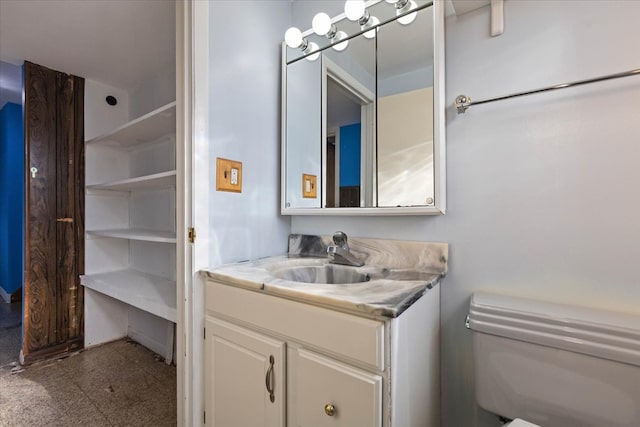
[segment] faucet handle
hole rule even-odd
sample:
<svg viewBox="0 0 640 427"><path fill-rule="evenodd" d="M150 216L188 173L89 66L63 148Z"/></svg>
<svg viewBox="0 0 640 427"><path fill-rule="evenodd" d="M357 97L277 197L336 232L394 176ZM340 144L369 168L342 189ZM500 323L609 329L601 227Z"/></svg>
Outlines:
<svg viewBox="0 0 640 427"><path fill-rule="evenodd" d="M333 235L333 240L335 244L340 245L341 245L347 242L348 237L347 237L346 233L345 233L341 231L336 231Z"/></svg>
<svg viewBox="0 0 640 427"><path fill-rule="evenodd" d="M333 235L333 242L337 245L343 248L348 248L348 244L347 241L348 239L347 234L341 231L336 231Z"/></svg>

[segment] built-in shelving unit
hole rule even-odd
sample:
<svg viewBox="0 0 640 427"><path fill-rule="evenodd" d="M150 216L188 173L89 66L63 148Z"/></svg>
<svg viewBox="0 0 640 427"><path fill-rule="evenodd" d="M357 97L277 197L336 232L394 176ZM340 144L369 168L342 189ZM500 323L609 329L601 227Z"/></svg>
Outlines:
<svg viewBox="0 0 640 427"><path fill-rule="evenodd" d="M86 250L85 275L80 278L85 290L85 345L90 346L129 336L160 354L165 354L170 363L173 353L174 331L176 319L176 179L175 142L176 103L172 102L100 136L86 141Z"/></svg>
<svg viewBox="0 0 640 427"><path fill-rule="evenodd" d="M173 171L163 172L140 177L133 178L99 184L90 185L86 186L87 190L101 190L124 191L144 190L170 188L175 188L176 182L176 172L174 169Z"/></svg>
<svg viewBox="0 0 640 427"><path fill-rule="evenodd" d="M176 319L176 282L160 277L128 269L85 276L85 286L140 309L175 323Z"/></svg>
<svg viewBox="0 0 640 427"><path fill-rule="evenodd" d="M88 235L117 238L121 239L134 240L153 242L176 243L176 237L175 232L169 232L152 230L136 229L108 229L104 230L91 230L87 231Z"/></svg>

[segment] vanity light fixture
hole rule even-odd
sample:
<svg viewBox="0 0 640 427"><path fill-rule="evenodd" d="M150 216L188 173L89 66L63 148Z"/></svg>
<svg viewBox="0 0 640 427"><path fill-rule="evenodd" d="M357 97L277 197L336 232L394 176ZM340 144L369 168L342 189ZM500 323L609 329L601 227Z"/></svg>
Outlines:
<svg viewBox="0 0 640 427"><path fill-rule="evenodd" d="M373 27L379 24L380 24L380 22L378 18L374 16L369 16L369 17L364 24L361 24L361 29L364 31L369 28ZM363 34L364 38L371 39L375 37L378 30L378 28L370 30L364 33Z"/></svg>
<svg viewBox="0 0 640 427"><path fill-rule="evenodd" d="M303 51L309 46L307 40L302 37L302 32L298 28L294 27L290 27L285 33L285 41L288 47L295 49L298 48Z"/></svg>
<svg viewBox="0 0 640 427"><path fill-rule="evenodd" d="M413 0L397 0L395 3L396 12L396 16L402 15L416 8L417 8L417 3ZM403 25L407 25L413 22L416 18L418 12L413 12L398 18L398 22Z"/></svg>
<svg viewBox="0 0 640 427"><path fill-rule="evenodd" d="M364 0L346 0L344 10L347 18L352 21L358 21L366 15L368 20L368 13L366 9Z"/></svg>
<svg viewBox="0 0 640 427"><path fill-rule="evenodd" d="M307 60L311 61L315 61L319 56L319 46L314 42L309 42L304 38L302 37L302 33L299 29L295 27L290 27L285 33L285 43L291 48L295 49L299 49L306 55L312 52L316 52L306 57Z"/></svg>
<svg viewBox="0 0 640 427"><path fill-rule="evenodd" d="M312 27L314 31L317 35L324 36L330 39L336 35L337 31L336 26L331 23L331 19L328 14L322 12L315 15L312 21Z"/></svg>
<svg viewBox="0 0 640 427"><path fill-rule="evenodd" d="M310 42L308 48L304 51L305 55L310 53L312 52L316 52L307 56L306 59L310 61L314 61L318 59L320 55L319 48L319 46L314 42Z"/></svg>
<svg viewBox="0 0 640 427"><path fill-rule="evenodd" d="M332 46L333 49L337 51L342 51L347 48L349 41L344 39L348 38L347 34L343 31L338 31L334 38L331 41L335 43L337 41L344 40L344 41L337 43Z"/></svg>
<svg viewBox="0 0 640 427"><path fill-rule="evenodd" d="M317 13L312 20L312 28L317 35L324 36L333 44L333 49L337 51L342 51L348 46L348 40L341 42L339 41L347 38L347 34L343 31L338 31L335 25L331 22L331 18L325 13Z"/></svg>
<svg viewBox="0 0 640 427"><path fill-rule="evenodd" d="M370 15L369 11L366 9L364 0L347 0L345 3L345 14L348 19L352 21L357 21L360 26L362 31L364 31L381 23L378 18ZM368 31L363 34L365 38L371 39L376 36L377 29Z"/></svg>
<svg viewBox="0 0 640 427"><path fill-rule="evenodd" d="M359 24L365 38L370 39L376 37L380 20L376 17L371 15L367 9L365 0L346 0L344 10L346 18ZM312 29L318 36L324 36L330 40L331 46L335 51L342 51L347 48L349 42L347 33L338 29L326 13L321 12L315 15L312 21ZM309 42L302 36L302 32L297 27L290 27L285 34L285 42L291 48L301 50L308 60L313 61L319 57L319 45L313 42ZM418 7L416 0L384 0L389 4L393 5L398 22L403 25L411 24L416 18L417 12L410 12Z"/></svg>

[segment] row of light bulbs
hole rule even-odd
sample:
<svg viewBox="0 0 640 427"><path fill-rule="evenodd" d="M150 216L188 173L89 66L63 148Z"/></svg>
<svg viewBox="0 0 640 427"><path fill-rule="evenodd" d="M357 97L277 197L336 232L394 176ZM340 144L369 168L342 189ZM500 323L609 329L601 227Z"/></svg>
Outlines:
<svg viewBox="0 0 640 427"><path fill-rule="evenodd" d="M378 18L370 14L366 7L364 0L346 0L344 10L347 19L351 21L357 21L361 28L364 37L370 39L375 38L377 29L366 30L379 24L380 22ZM322 12L315 15L312 21L312 28L315 33L320 36L324 36L330 40L333 49L337 51L343 51L348 46L348 36L344 31L340 30L331 22L331 18L325 13ZM307 59L314 62L319 56L319 46L314 42L309 42L302 36L302 32L297 27L291 27L285 33L285 41L288 47L295 49L300 49L304 55L310 54ZM388 4L393 4L396 10L396 16L405 15L397 19L402 25L408 25L416 19L417 12L404 14L416 8L418 4L413 0L385 0Z"/></svg>

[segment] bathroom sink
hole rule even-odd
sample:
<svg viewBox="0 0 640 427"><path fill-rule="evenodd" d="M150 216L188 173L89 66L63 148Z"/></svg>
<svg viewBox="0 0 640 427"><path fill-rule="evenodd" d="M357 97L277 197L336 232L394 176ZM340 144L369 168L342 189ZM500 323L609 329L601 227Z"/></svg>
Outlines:
<svg viewBox="0 0 640 427"><path fill-rule="evenodd" d="M366 282L370 280L369 275L357 271L352 267L329 264L318 266L302 266L290 267L277 270L272 273L275 277L285 280L305 283L324 284L349 284Z"/></svg>

